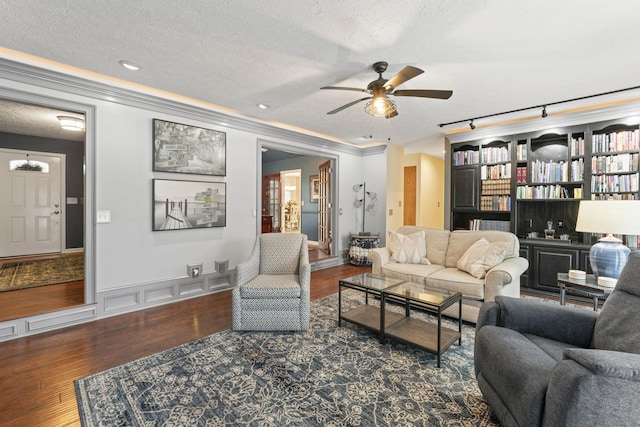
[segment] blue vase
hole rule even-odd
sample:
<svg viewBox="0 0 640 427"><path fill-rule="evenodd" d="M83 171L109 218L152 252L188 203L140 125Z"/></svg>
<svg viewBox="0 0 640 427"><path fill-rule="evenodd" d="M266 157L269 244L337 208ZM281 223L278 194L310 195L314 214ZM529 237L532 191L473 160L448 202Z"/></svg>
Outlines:
<svg viewBox="0 0 640 427"><path fill-rule="evenodd" d="M613 242L599 241L591 247L589 256L592 269L596 278L601 277L607 277L617 279L627 261L630 250L628 247L618 242Z"/></svg>

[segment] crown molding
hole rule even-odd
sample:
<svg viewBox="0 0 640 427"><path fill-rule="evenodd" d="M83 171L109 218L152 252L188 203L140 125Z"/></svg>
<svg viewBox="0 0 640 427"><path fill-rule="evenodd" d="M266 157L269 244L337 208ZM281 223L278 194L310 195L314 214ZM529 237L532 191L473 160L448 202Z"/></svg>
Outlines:
<svg viewBox="0 0 640 427"><path fill-rule="evenodd" d="M293 141L299 144L315 148L320 147L338 152L360 156L384 152L385 144L369 147L360 147L347 143L317 136L294 130L276 126L256 119L230 114L199 106L104 83L86 78L67 74L57 71L14 61L4 58L0 58L0 78L72 94L133 107L153 110L162 113L178 115L224 127L258 134L262 137L276 138Z"/></svg>

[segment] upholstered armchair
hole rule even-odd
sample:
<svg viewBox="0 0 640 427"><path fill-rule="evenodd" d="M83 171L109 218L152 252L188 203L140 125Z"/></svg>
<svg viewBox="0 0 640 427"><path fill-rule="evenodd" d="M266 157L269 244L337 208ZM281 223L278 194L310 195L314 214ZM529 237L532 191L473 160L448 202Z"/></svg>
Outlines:
<svg viewBox="0 0 640 427"><path fill-rule="evenodd" d="M640 251L631 254L615 288L599 313L583 308L564 306L547 302L497 296L495 302L483 303L476 326L475 351L475 370L479 389L504 426L617 426L638 425L640 412Z"/></svg>
<svg viewBox="0 0 640 427"><path fill-rule="evenodd" d="M310 266L308 258L307 236L299 233L268 233L258 236L249 259L237 266L237 283L232 292L232 326L234 330L258 330L265 331L288 330L308 330L310 315Z"/></svg>

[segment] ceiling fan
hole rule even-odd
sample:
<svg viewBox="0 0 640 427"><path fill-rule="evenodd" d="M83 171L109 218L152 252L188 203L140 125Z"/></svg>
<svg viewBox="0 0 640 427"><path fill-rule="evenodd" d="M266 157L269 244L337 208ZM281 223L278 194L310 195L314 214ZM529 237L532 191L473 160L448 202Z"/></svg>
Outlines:
<svg viewBox="0 0 640 427"><path fill-rule="evenodd" d="M380 75L377 79L369 83L366 89L349 87L327 86L322 87L319 89L346 90L364 92L372 95L354 101L328 112L327 114L334 114L363 101L369 100L365 106L365 111L371 115L389 118L396 117L398 113L394 102L388 98L389 95L398 96L406 96L441 99L447 99L451 97L453 91L447 90L396 90L397 87L409 80L425 72L418 68L411 66L407 66L395 75L389 80L383 78L381 74L387 70L388 63L384 61L380 61L373 64L372 69Z"/></svg>

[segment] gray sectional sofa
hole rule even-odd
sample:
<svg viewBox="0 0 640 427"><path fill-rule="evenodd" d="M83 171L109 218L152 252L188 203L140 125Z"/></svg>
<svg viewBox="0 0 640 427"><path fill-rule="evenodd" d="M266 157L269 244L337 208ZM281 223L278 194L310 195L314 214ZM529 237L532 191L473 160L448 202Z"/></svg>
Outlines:
<svg viewBox="0 0 640 427"><path fill-rule="evenodd" d="M424 283L434 288L460 291L462 295L462 319L475 324L481 304L486 301L493 301L497 295L520 297L520 276L528 267L528 260L519 256L519 240L513 233L489 230L483 231L452 231L411 226L402 226L397 233L406 236L424 232L427 262L398 262L393 260L393 252L390 248L389 235L385 247L372 250L369 254L373 274L387 276L409 281ZM504 259L494 266L488 269L484 275L474 275L459 268L459 263L470 247L482 239L492 244L502 242ZM455 305L446 310L444 314L453 317L458 317L458 307Z"/></svg>

